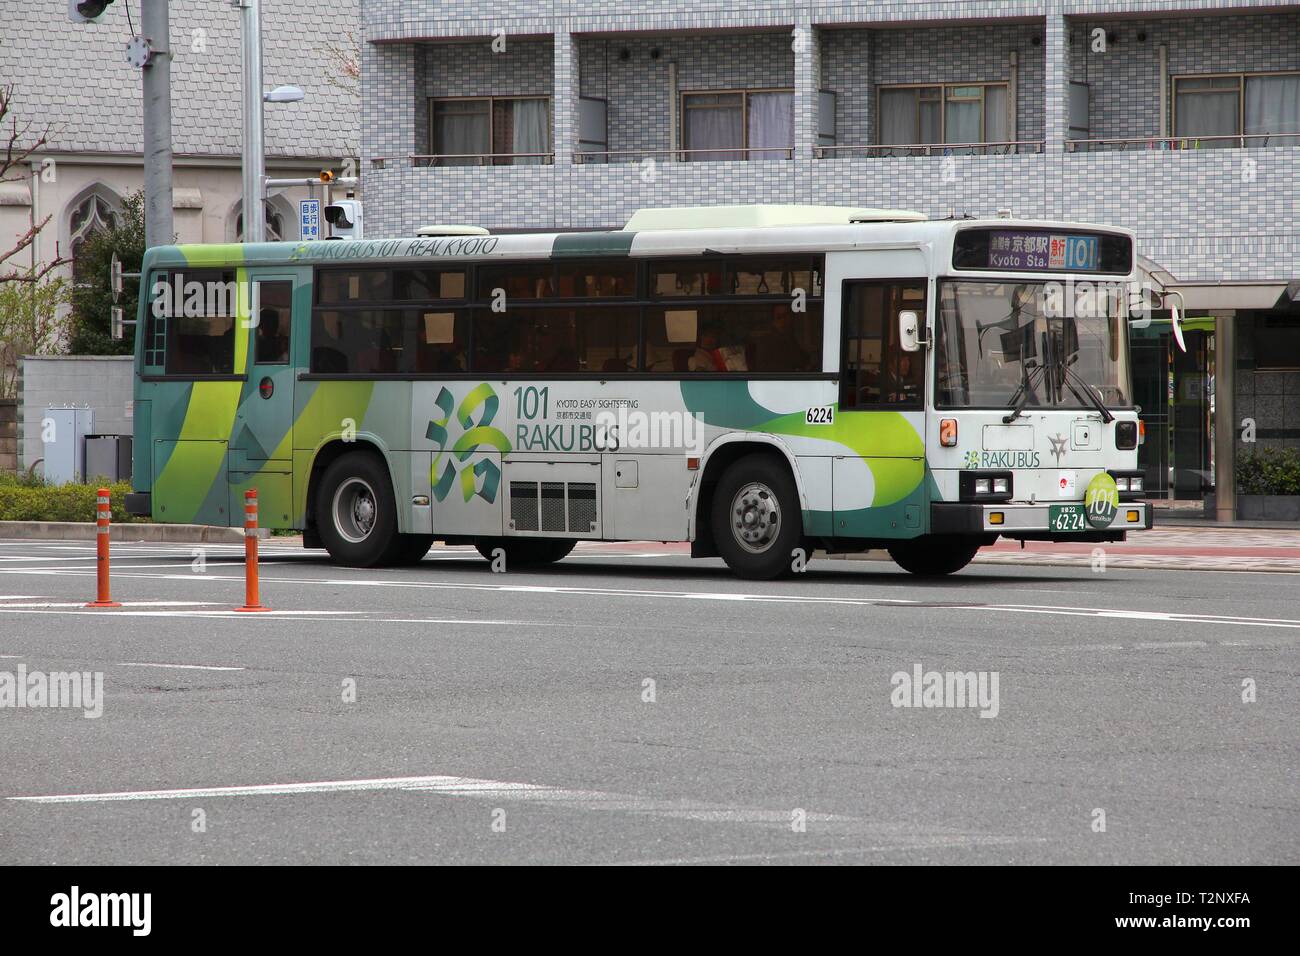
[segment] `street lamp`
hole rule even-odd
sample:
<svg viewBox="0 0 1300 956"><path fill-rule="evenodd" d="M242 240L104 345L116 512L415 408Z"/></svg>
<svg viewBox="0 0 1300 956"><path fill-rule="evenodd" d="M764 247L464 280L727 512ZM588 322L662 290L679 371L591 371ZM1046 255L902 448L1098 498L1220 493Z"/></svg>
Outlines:
<svg viewBox="0 0 1300 956"><path fill-rule="evenodd" d="M301 88L291 85L283 85L263 94L263 100L267 103L284 103L299 102L303 100L305 96L304 92Z"/></svg>

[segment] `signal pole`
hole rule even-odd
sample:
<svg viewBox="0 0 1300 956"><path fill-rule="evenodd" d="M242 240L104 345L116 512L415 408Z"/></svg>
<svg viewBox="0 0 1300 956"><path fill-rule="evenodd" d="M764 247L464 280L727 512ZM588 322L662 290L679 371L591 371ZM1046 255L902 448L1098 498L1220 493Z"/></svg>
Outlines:
<svg viewBox="0 0 1300 956"><path fill-rule="evenodd" d="M142 0L142 31L151 52L142 66L145 205L146 247L171 244L174 238L172 165L173 160L171 125L169 15L168 0Z"/></svg>
<svg viewBox="0 0 1300 956"><path fill-rule="evenodd" d="M242 176L243 242L261 242L265 240L265 213L263 209L264 174L262 55L260 24L261 0L231 0L241 11L243 83L243 131Z"/></svg>

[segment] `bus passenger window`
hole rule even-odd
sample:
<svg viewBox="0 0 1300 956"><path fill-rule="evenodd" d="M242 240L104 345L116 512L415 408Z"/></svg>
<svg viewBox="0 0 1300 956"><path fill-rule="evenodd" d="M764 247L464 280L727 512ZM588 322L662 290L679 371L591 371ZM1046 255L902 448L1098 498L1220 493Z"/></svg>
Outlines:
<svg viewBox="0 0 1300 956"><path fill-rule="evenodd" d="M345 305L362 302L378 302L390 298L390 273L384 269L318 269L316 275L317 305Z"/></svg>
<svg viewBox="0 0 1300 956"><path fill-rule="evenodd" d="M311 372L316 373L360 373L383 374L403 371L404 315L400 310L315 310L312 319L311 352Z"/></svg>
<svg viewBox="0 0 1300 956"><path fill-rule="evenodd" d="M393 300L420 302L432 300L460 300L465 298L465 279L466 275L464 270L445 270L413 267L396 269L393 273Z"/></svg>
<svg viewBox="0 0 1300 956"><path fill-rule="evenodd" d="M166 325L165 373L171 375L234 375L235 341L239 288L234 271L200 270L173 274L170 308L165 303L159 307L168 313Z"/></svg>
<svg viewBox="0 0 1300 956"><path fill-rule="evenodd" d="M456 373L465 371L467 367L468 318L464 312L440 311L422 311L411 313L407 326L413 330L415 345L413 352L415 359L413 371L421 373Z"/></svg>

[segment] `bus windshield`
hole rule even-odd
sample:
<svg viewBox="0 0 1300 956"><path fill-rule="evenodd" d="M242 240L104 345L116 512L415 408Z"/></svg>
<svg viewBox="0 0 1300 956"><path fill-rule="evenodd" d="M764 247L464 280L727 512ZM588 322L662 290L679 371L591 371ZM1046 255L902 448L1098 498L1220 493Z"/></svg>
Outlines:
<svg viewBox="0 0 1300 956"><path fill-rule="evenodd" d="M1062 281L1035 282L1015 281L954 280L941 282L936 337L936 400L940 407L1004 408L1019 405L1073 408L1089 408L1098 400L1109 408L1128 406L1130 393L1127 345L1127 298L1124 285L1118 282Z"/></svg>

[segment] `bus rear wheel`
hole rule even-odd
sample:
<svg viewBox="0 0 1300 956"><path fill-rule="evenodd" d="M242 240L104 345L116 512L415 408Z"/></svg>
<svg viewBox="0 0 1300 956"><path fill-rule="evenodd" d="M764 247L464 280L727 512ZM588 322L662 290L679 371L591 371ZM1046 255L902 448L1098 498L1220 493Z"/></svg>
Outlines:
<svg viewBox="0 0 1300 956"><path fill-rule="evenodd" d="M791 571L793 550L799 545L802 534L802 519L793 477L784 465L765 455L747 455L729 466L714 490L711 519L713 536L718 552L732 571L739 577L756 580L772 580Z"/></svg>
<svg viewBox="0 0 1300 956"><path fill-rule="evenodd" d="M923 537L897 542L887 549L892 560L906 571L921 576L941 576L954 573L969 564L981 546L981 541L958 537Z"/></svg>
<svg viewBox="0 0 1300 956"><path fill-rule="evenodd" d="M399 546L395 500L387 470L376 456L363 452L349 452L330 464L321 478L316 497L316 525L322 542L335 561L346 566L371 567L388 563Z"/></svg>
<svg viewBox="0 0 1300 956"><path fill-rule="evenodd" d="M501 548L504 552L507 571L513 568L550 564L560 561L570 553L576 545L576 541L572 539L528 539L506 538L477 538L474 544L481 556L490 561L494 560L494 551Z"/></svg>

